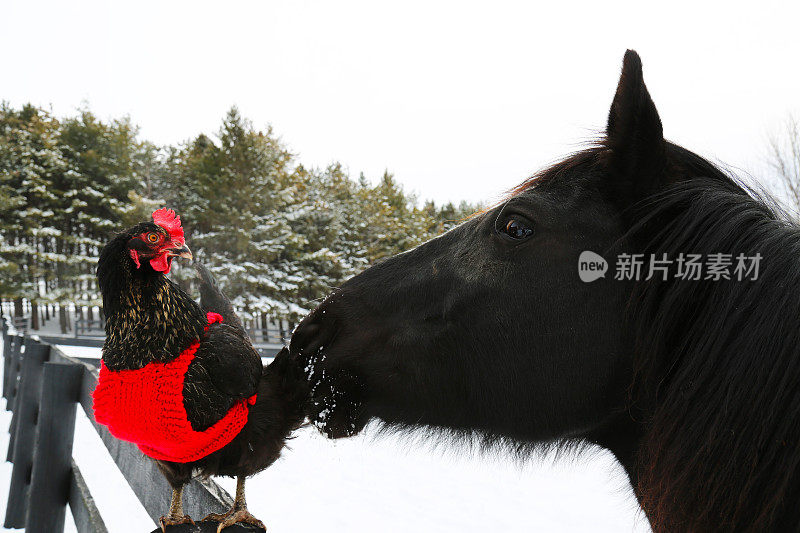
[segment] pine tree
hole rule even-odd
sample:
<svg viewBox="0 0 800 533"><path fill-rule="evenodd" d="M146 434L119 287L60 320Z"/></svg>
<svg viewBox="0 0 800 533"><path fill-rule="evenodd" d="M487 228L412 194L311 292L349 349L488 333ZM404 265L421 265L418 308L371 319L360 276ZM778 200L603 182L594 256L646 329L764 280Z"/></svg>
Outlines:
<svg viewBox="0 0 800 533"><path fill-rule="evenodd" d="M136 140L137 131L128 118L119 119L104 123L85 108L78 115L63 120L60 139L64 146L64 155L71 167L60 187L64 203L60 221L63 237L60 252L69 258L68 267L59 272L59 288L52 293L55 301L70 301L80 306L100 305L100 297L96 284L94 272L99 250L121 227L127 214L137 207L135 193L143 192L142 179L136 172L135 159L142 147Z"/></svg>
<svg viewBox="0 0 800 533"><path fill-rule="evenodd" d="M246 317L252 317L254 313L265 312L274 317L297 318L304 310L294 304L301 280L299 260L306 242L305 236L293 230L292 222L305 198L305 189L299 181L293 178L293 157L280 143L270 130L258 131L233 108L226 116L218 134L218 143L203 134L180 150L169 153L166 171L162 177L186 223L191 241L198 257L206 263Z"/></svg>
<svg viewBox="0 0 800 533"><path fill-rule="evenodd" d="M59 270L69 259L60 252L58 244L64 237L58 225L57 214L61 196L58 184L70 168L62 155L58 134L59 123L43 111L27 104L18 112L4 104L0 110L0 182L5 200L12 208L4 210L1 225L3 237L1 247L4 293L17 299L24 298L33 303L33 328L38 326L38 305L46 297L48 287L56 282Z"/></svg>
<svg viewBox="0 0 800 533"><path fill-rule="evenodd" d="M79 307L100 304L93 272L100 247L116 232L145 218L156 208L167 204L181 214L190 244L200 260L208 264L245 318L297 320L333 289L379 259L407 250L449 229L478 208L468 204L436 206L432 201L419 206L416 198L405 191L387 170L374 186L362 175L353 180L338 163L321 170L303 168L269 128L259 132L232 107L215 138L202 135L180 146L159 147L137 139L137 130L127 118L102 122L86 108L60 122L30 105L17 111L4 104L0 108L0 293L1 298L28 298L33 305L77 303ZM195 273L177 264L171 275L187 289Z"/></svg>

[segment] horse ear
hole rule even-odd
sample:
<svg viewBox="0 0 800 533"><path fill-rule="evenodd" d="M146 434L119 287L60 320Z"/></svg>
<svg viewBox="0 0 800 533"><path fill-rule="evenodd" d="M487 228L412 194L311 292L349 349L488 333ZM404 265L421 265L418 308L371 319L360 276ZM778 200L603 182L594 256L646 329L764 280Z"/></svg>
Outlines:
<svg viewBox="0 0 800 533"><path fill-rule="evenodd" d="M624 57L622 71L609 114L606 133L605 146L608 150L611 170L615 180L620 180L618 191L634 201L643 198L660 186L665 160L665 144L661 122L654 104L644 83L641 59L635 51L627 50Z"/></svg>

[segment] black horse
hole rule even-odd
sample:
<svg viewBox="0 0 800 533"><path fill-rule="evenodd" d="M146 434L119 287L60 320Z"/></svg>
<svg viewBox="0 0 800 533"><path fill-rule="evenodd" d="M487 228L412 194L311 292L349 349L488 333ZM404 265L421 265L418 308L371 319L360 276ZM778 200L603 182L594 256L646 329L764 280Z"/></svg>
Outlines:
<svg viewBox="0 0 800 533"><path fill-rule="evenodd" d="M477 215L442 236L374 266L344 283L298 326L291 344L314 387L310 417L332 438L354 435L374 418L396 429L422 429L443 437L477 437L484 445L509 445L521 453L591 443L610 449L625 469L654 531L795 531L800 525L800 231L773 207L701 157L663 139L660 118L644 84L639 56L628 50L603 140L518 186L506 202ZM610 262L605 276L590 282L582 280L578 269L602 269L602 260L580 254L592 250ZM624 265L642 264L641 275Z"/></svg>

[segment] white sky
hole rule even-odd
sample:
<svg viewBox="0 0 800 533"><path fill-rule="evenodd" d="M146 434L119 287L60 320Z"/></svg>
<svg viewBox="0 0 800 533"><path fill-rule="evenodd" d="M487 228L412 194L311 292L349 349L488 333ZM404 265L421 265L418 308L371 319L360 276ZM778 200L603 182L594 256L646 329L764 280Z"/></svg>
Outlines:
<svg viewBox="0 0 800 533"><path fill-rule="evenodd" d="M270 123L305 165L320 166L339 159L355 177L361 170L374 180L386 167L422 198L491 200L544 165L561 158L603 128L625 48L635 48L643 58L646 80L660 112L667 137L716 161L762 176L767 133L777 129L787 114L800 110L800 2L748 2L745 8L730 2L644 2L389 2L299 2L55 1L5 0L0 5L0 97L17 106L29 101L65 115L85 101L102 119L129 113L144 137L159 143L173 143L216 130L226 110L235 103L260 128Z"/></svg>

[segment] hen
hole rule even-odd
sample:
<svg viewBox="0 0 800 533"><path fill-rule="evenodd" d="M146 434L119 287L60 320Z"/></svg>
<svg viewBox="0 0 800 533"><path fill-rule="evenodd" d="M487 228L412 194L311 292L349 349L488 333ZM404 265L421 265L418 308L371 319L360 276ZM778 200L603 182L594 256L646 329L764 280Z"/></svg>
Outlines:
<svg viewBox="0 0 800 533"><path fill-rule="evenodd" d="M264 527L247 509L244 492L245 478L268 467L278 458L288 436L302 424L305 395L303 374L284 348L270 365L265 368L227 298L219 291L205 267L196 265L201 281L201 300L199 305L166 276L175 257L191 258L179 217L171 210L161 209L153 213L153 221L141 223L117 235L101 251L97 271L106 318L106 336L98 382L94 395L95 418L118 438L135 443L144 454L154 459L173 490L169 513L160 519L163 526L192 522L182 509L182 488L194 475L238 477L235 505L227 514L205 517L220 521L218 531L240 521Z"/></svg>

